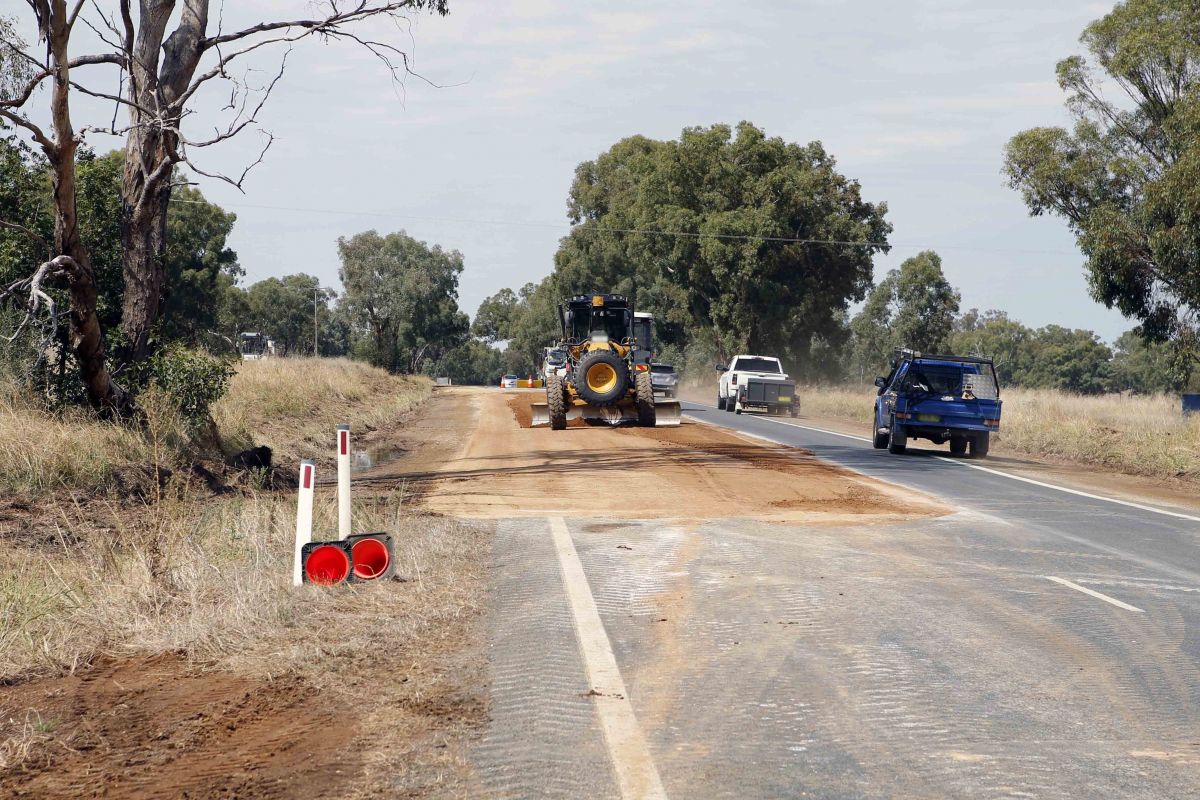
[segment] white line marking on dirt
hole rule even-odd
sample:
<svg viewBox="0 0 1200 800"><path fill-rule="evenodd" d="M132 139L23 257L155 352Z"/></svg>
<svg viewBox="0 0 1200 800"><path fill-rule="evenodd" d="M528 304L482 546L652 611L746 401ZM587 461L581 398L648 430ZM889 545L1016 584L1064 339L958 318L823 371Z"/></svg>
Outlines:
<svg viewBox="0 0 1200 800"><path fill-rule="evenodd" d="M623 800L666 800L666 795L646 741L639 727L584 570L563 517L551 517L548 521L561 568L591 689Z"/></svg>
<svg viewBox="0 0 1200 800"><path fill-rule="evenodd" d="M1144 610L1073 582L1065 579L1053 576L1042 576L1046 579L1096 598L1123 609L1144 614Z"/></svg>
<svg viewBox="0 0 1200 800"><path fill-rule="evenodd" d="M1200 523L1200 516L1186 514L1117 498L1095 494L1021 476L957 459L933 454L935 459L961 467L977 470L1005 478L1086 498L1120 505L1162 515ZM760 418L766 421L863 442L870 442L868 438L815 427L764 416ZM695 421L705 422L693 417L689 417Z"/></svg>

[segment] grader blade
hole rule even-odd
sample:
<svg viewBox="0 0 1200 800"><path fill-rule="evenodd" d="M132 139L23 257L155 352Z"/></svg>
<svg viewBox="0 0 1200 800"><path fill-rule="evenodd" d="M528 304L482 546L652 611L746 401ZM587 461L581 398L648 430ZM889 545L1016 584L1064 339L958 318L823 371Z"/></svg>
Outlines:
<svg viewBox="0 0 1200 800"><path fill-rule="evenodd" d="M681 425L681 404L677 401L671 400L655 401L655 427L674 427Z"/></svg>
<svg viewBox="0 0 1200 800"><path fill-rule="evenodd" d="M548 404L544 402L539 403L531 403L531 413L532 417L531 422L531 427L548 426L550 422ZM568 406L566 413L566 417L567 421L580 418L582 414L578 407Z"/></svg>

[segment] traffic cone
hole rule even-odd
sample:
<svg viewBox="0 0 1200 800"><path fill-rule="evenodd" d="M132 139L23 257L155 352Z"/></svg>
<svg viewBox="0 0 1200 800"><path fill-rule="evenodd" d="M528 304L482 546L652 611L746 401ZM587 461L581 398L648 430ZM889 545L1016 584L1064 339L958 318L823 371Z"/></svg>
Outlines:
<svg viewBox="0 0 1200 800"><path fill-rule="evenodd" d="M350 581L369 581L384 580L394 573L394 552L392 536L385 533L352 534L343 542L350 547L352 568Z"/></svg>
<svg viewBox="0 0 1200 800"><path fill-rule="evenodd" d="M301 548L303 582L321 585L332 585L348 581L352 571L352 551L348 542L338 541L310 542Z"/></svg>

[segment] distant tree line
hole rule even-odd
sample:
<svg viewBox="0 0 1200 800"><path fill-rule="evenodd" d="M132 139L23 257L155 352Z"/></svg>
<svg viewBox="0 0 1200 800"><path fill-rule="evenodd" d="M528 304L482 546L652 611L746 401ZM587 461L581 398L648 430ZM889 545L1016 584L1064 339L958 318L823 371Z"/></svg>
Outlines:
<svg viewBox="0 0 1200 800"><path fill-rule="evenodd" d="M866 381L885 370L897 347L993 356L1004 384L1090 393L1113 391L1177 391L1193 384L1196 362L1186 347L1145 336L1142 328L1126 333L1110 348L1094 332L1052 325L1032 330L999 311L960 311L961 294L947 281L937 252L921 252L873 283L871 255L887 251L886 205L863 202L856 182L841 175L819 142L802 147L771 138L747 122L736 127L686 128L678 141L661 142L638 136L621 141L595 160L579 165L567 205L575 228L560 244L553 273L540 282L503 290L482 301L471 328L478 344L506 343L499 362L515 373L538 368L542 349L558 336L555 306L565 295L607 290L631 295L637 308L656 314L658 358L705 378L714 363L725 363L734 352L762 352L780 356L793 374L809 382ZM471 359L496 371L498 355L476 346Z"/></svg>

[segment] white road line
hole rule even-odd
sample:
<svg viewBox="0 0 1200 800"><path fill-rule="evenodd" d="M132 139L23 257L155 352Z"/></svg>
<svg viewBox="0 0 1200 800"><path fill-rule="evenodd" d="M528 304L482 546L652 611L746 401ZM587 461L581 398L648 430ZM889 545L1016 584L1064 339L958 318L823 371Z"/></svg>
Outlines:
<svg viewBox="0 0 1200 800"><path fill-rule="evenodd" d="M1046 579L1096 598L1115 606L1127 610L1140 613L1145 613L1144 610L1118 600L1109 596L1062 578L1053 576L1042 576Z"/></svg>
<svg viewBox="0 0 1200 800"><path fill-rule="evenodd" d="M635 716L581 562L563 517L550 517L548 521L561 568L591 689L623 800L666 800L667 796Z"/></svg>
<svg viewBox="0 0 1200 800"><path fill-rule="evenodd" d="M1200 523L1200 516L1177 512L1157 507L1107 496L1099 495L1021 476L957 459L933 454L935 459L957 466L976 470L1013 480L1086 498L1120 505L1152 513ZM761 420L821 433L864 442L870 442L868 438L815 427L764 416ZM693 417L688 417L697 421L706 422ZM787 443L775 442L782 445Z"/></svg>

